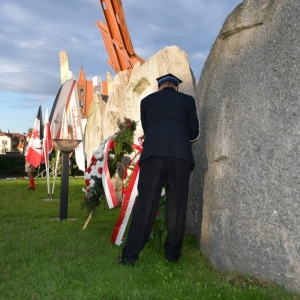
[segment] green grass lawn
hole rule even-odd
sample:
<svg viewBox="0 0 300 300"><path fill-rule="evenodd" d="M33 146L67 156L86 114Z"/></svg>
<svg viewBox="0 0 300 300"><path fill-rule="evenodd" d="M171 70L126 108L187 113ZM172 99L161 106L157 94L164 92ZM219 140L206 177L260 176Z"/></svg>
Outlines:
<svg viewBox="0 0 300 300"><path fill-rule="evenodd" d="M42 179L36 180L36 191L28 191L28 180L0 180L0 299L7 300L46 299L60 300L106 299L110 300L125 299L223 299L300 299L298 295L289 294L280 287L270 283L260 282L251 278L233 274L222 274L214 270L201 255L194 236L185 236L181 260L176 264L165 261L163 252L159 253L155 251L153 242L150 240L142 252L134 268L116 264L116 260L121 252L121 248L110 243L110 237L119 214L119 207L111 210L100 206L84 231L82 228L88 216L88 212L81 209L84 194L81 189L85 185L82 178L70 178L69 187L69 203L68 220L58 222L59 212L59 201L44 201L47 197L46 181ZM58 200L60 192L60 181L58 179L54 198Z"/></svg>

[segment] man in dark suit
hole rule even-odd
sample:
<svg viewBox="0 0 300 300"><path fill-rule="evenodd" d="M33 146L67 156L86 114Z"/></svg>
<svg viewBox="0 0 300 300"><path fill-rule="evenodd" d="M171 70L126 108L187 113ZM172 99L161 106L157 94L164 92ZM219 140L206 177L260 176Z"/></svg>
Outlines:
<svg viewBox="0 0 300 300"><path fill-rule="evenodd" d="M145 138L143 149L139 162L140 170L138 186L138 197L134 206L126 244L122 251L122 257L118 258L118 263L133 266L150 235L158 207L163 185L167 182L167 226L168 232L164 246L166 259L173 262L177 262L181 254L182 243L184 234L190 174L194 166L194 159L191 147L191 143L199 137L199 123L195 99L190 96L178 91L179 85L182 81L170 73L158 78L158 91L147 96L141 101L140 110L141 120Z"/></svg>

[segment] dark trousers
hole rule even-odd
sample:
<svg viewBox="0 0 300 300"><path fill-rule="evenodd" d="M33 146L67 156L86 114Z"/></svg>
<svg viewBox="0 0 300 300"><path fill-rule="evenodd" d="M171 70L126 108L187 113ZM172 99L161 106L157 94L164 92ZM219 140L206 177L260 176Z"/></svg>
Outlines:
<svg viewBox="0 0 300 300"><path fill-rule="evenodd" d="M138 197L133 208L132 217L125 246L122 252L122 256L128 260L136 260L140 252L148 241L155 219L161 195L162 188L165 182L167 183L167 226L168 232L164 246L166 259L178 259L180 256L185 227L186 217L186 213L191 165L188 161L166 157L152 157L141 163L138 186Z"/></svg>
<svg viewBox="0 0 300 300"><path fill-rule="evenodd" d="M74 178L75 175L74 166L75 163L75 159L74 158L70 158L69 166L71 174Z"/></svg>

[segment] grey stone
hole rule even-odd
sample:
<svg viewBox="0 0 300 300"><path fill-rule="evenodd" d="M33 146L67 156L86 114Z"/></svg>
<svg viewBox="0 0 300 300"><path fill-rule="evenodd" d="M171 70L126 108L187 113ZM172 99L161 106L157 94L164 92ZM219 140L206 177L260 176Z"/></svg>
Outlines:
<svg viewBox="0 0 300 300"><path fill-rule="evenodd" d="M105 137L103 137L103 128L102 124L106 103L105 101L98 91L94 96L93 100L90 107L85 130L85 150L87 157L87 162L89 163L92 156L93 151L97 149L102 141Z"/></svg>
<svg viewBox="0 0 300 300"><path fill-rule="evenodd" d="M300 0L245 0L228 17L210 52L202 72L196 93L201 125L201 137L193 146L196 159L196 167L191 177L190 205L194 215L196 232L201 252L221 271L236 271L284 285L287 289L300 292L300 139L300 22Z"/></svg>

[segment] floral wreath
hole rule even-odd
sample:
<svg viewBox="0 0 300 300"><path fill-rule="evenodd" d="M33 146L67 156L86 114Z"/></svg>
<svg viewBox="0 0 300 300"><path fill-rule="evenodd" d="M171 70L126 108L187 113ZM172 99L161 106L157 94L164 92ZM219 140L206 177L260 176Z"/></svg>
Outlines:
<svg viewBox="0 0 300 300"><path fill-rule="evenodd" d="M123 124L118 118L117 123L119 130L112 136L107 137L100 143L99 148L94 151L90 162L84 174L85 186L82 190L85 193L84 200L82 207L87 209L91 213L96 211L96 209L106 198L102 180L105 152L105 146L108 141L111 140L110 147L108 150L108 163L109 173L111 177L115 174L120 163L125 154L130 154L134 151L132 148L133 138L137 122L125 117Z"/></svg>
<svg viewBox="0 0 300 300"><path fill-rule="evenodd" d="M167 218L166 204L167 200L166 189L166 183L165 183L161 194L160 201L158 209L154 223L152 227L152 230L150 235L150 239L154 240L155 249L159 252L161 248L164 244L167 234L167 222L166 218ZM123 174L122 195L123 199L124 199L132 179L136 165L138 162L141 152L138 151L137 153L129 163ZM112 242L116 242L115 238ZM143 136L142 141L145 140ZM125 228L127 223L125 223Z"/></svg>

